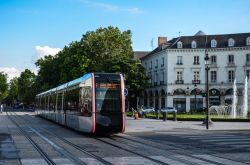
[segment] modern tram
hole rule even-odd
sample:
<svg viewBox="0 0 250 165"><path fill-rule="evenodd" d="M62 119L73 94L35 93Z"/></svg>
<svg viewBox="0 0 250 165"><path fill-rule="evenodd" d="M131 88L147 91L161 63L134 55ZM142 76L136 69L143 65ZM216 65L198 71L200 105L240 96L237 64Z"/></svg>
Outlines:
<svg viewBox="0 0 250 165"><path fill-rule="evenodd" d="M97 133L115 133L124 132L125 128L125 107L124 84L124 79L121 74L109 73L89 73L79 78L64 84L57 87L36 95L36 111L39 115L43 117L79 131L83 132L96 134Z"/></svg>

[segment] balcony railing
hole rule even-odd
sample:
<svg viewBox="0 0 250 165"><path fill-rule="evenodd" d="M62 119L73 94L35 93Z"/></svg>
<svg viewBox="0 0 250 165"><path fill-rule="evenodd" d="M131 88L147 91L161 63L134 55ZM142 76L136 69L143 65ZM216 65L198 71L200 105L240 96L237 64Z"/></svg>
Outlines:
<svg viewBox="0 0 250 165"><path fill-rule="evenodd" d="M228 61L227 66L232 67L236 66L235 65L235 63L233 62L229 62Z"/></svg>
<svg viewBox="0 0 250 165"><path fill-rule="evenodd" d="M201 80L192 80L192 84L200 84L201 82Z"/></svg>
<svg viewBox="0 0 250 165"><path fill-rule="evenodd" d="M250 66L250 61L246 61L245 65L248 66Z"/></svg>
<svg viewBox="0 0 250 165"><path fill-rule="evenodd" d="M177 62L176 65L183 65L183 63L181 62Z"/></svg>
<svg viewBox="0 0 250 165"><path fill-rule="evenodd" d="M217 63L215 62L211 62L210 67L217 67Z"/></svg>
<svg viewBox="0 0 250 165"><path fill-rule="evenodd" d="M217 80L210 80L210 83L214 83L213 84L217 83Z"/></svg>
<svg viewBox="0 0 250 165"><path fill-rule="evenodd" d="M200 65L200 63L198 62L194 62L193 65Z"/></svg>
<svg viewBox="0 0 250 165"><path fill-rule="evenodd" d="M177 80L176 79L175 84L184 84L184 80Z"/></svg>

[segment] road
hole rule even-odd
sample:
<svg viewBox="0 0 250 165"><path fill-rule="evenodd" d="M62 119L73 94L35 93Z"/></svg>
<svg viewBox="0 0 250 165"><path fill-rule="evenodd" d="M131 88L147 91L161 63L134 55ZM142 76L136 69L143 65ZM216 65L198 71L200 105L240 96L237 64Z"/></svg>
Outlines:
<svg viewBox="0 0 250 165"><path fill-rule="evenodd" d="M57 164L151 164L226 164L241 165L250 164L250 138L249 123L219 123L214 123L210 130L204 130L205 127L198 122L176 122L170 121L164 122L159 120L147 119L133 120L131 117L126 119L126 133L109 136L92 136L74 131L51 122L36 116L33 112L14 112L9 113L10 117L5 113L0 114L0 141L1 145L0 160L0 164L49 164L38 150L33 146L26 136L29 136L32 141L43 151L47 154L48 159ZM14 122L18 123L15 126ZM22 132L19 127L24 131Z"/></svg>

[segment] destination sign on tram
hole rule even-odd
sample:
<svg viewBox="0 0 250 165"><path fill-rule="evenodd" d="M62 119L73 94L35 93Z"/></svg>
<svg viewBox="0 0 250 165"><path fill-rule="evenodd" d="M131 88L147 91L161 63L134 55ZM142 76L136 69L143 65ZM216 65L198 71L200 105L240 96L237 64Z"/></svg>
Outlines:
<svg viewBox="0 0 250 165"><path fill-rule="evenodd" d="M96 88L105 88L114 89L118 88L118 85L120 84L110 83L96 83Z"/></svg>

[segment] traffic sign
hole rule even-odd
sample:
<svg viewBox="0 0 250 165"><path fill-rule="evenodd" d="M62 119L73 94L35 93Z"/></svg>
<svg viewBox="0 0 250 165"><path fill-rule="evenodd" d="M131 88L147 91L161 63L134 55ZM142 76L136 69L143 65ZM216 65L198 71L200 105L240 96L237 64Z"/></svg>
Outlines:
<svg viewBox="0 0 250 165"><path fill-rule="evenodd" d="M128 95L128 91L127 88L124 88L124 96L126 97Z"/></svg>

